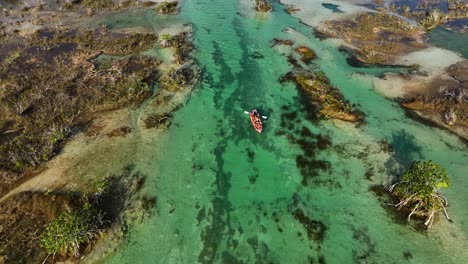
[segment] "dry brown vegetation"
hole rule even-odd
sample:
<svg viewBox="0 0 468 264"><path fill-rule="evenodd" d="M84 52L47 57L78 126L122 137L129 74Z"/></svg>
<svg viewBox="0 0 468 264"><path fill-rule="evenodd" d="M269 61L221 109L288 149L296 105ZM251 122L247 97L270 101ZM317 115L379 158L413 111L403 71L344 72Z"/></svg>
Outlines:
<svg viewBox="0 0 468 264"><path fill-rule="evenodd" d="M467 141L468 141L468 102L466 96L466 90L459 88L460 89L446 90L441 90L441 94L438 96L427 96L421 95L414 97L400 100L400 104L404 107L415 112L419 116L432 122L437 125L448 129Z"/></svg>
<svg viewBox="0 0 468 264"><path fill-rule="evenodd" d="M457 84L453 86L443 85L438 86L434 85L431 89L428 89L426 93L416 92L400 100L401 105L421 118L425 119L438 126L445 128L454 133L463 139L468 143L468 60L464 60L451 66L447 69L447 74L453 78L452 83ZM440 80L440 83L447 84L448 80ZM439 80L433 80L434 83Z"/></svg>
<svg viewBox="0 0 468 264"><path fill-rule="evenodd" d="M29 46L20 46L16 49L7 51L0 64L0 100L2 104L0 111L0 171L9 175L20 175L26 168L36 166L49 159L57 153L61 142L71 135L95 112L138 104L149 96L151 86L156 77L159 61L153 58L135 55L112 61L111 65L105 69L99 69L90 60L103 52L116 55L132 54L152 47L156 41L156 36L149 34L113 34L105 32L86 32L80 33L72 31L56 32L39 32L28 39L10 39L11 43L22 40ZM12 180L4 181L2 177L0 184L3 191L15 181Z"/></svg>
<svg viewBox="0 0 468 264"><path fill-rule="evenodd" d="M391 64L401 54L411 52L426 46L422 37L424 33L422 30L412 26L402 19L398 17L384 13L366 13L357 16L351 20L337 21L328 21L323 26L315 28L319 32L329 36L342 38L354 47L352 51L357 59L365 63L376 64Z"/></svg>
<svg viewBox="0 0 468 264"><path fill-rule="evenodd" d="M463 0L426 0L416 2L413 8L403 3L392 3L387 7L393 12L395 12L419 22L420 25L427 29L431 29L441 24L444 24L451 21L459 19L464 19L468 18L468 4Z"/></svg>
<svg viewBox="0 0 468 264"><path fill-rule="evenodd" d="M128 33L124 30L111 29L104 25L97 28L81 27L93 19L82 15L106 14L132 6L153 6L153 2L132 0L64 1L46 0L45 4L35 3L28 7L20 0L0 13L0 197L5 199L0 203L0 263L41 263L56 245L54 234L41 236L48 226L60 225L61 216L65 214L74 217L81 212L85 203L90 203L92 207L92 218L102 215L103 222L96 225L92 236L74 243L72 252L67 248L54 251L45 262L65 261L78 262L77 253L82 256L94 249L94 242L101 237L111 237L117 242L125 232L125 227L132 221L139 221L155 207L156 199L139 193L145 182L144 177L131 165L120 175L92 175L92 182L82 184L69 191L62 191L63 185L47 186L52 190L46 191L40 186L31 191L29 187L14 189L45 169L42 164L57 155L70 137L81 131L91 138L101 134L107 140L128 140L138 127L132 123L118 124L110 129L100 122L104 114L131 110L150 98L152 102L149 112L144 112L143 117L150 121L155 114L169 116L186 97L174 95L182 91L184 95L196 84L200 73L195 67L190 55L193 49L190 32L184 32L170 37L170 44L175 50L173 67L166 70L162 68L160 59L140 54L157 46L158 36L153 33ZM33 27L23 26L30 22ZM136 32L148 32L143 29Z"/></svg>

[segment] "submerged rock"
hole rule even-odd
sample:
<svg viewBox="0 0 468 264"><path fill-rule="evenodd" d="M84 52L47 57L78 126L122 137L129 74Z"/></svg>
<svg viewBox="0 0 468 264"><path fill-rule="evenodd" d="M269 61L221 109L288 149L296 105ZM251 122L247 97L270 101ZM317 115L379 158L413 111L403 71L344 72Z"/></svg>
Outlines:
<svg viewBox="0 0 468 264"><path fill-rule="evenodd" d="M296 73L289 73L286 78L295 83L300 92L315 104L322 117L337 119L350 122L362 122L364 116L362 112L351 109L351 105L347 102L345 102L343 97L339 90L331 85L324 73L320 72L316 73L310 72L298 72Z"/></svg>
<svg viewBox="0 0 468 264"><path fill-rule="evenodd" d="M271 47L275 47L273 46L280 45L291 46L295 43L293 41L288 39L284 39L274 38L271 42L270 48Z"/></svg>
<svg viewBox="0 0 468 264"><path fill-rule="evenodd" d="M132 129L130 127L126 126L121 126L123 127L117 128L113 130L106 135L109 137L124 137L128 134L132 132Z"/></svg>
<svg viewBox="0 0 468 264"><path fill-rule="evenodd" d="M285 10L288 14L293 14L299 11L300 11L300 9L292 5L290 5L286 7Z"/></svg>
<svg viewBox="0 0 468 264"><path fill-rule="evenodd" d="M301 60L306 64L310 63L312 60L316 58L316 56L315 52L311 49L305 46L300 46L296 48L295 51L297 53L301 56Z"/></svg>

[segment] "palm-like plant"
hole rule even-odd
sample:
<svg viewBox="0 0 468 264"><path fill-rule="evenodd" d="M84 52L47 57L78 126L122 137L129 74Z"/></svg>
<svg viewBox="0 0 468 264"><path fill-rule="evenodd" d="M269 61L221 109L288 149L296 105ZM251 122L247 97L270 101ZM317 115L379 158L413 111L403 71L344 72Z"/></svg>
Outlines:
<svg viewBox="0 0 468 264"><path fill-rule="evenodd" d="M398 209L405 207L409 208L411 211L406 219L409 221L413 215L427 216L424 225L429 229L431 228L436 213L442 211L447 219L451 221L448 215L446 208L448 205L448 200L439 191L440 187L447 188L450 184L447 172L438 165L430 161L415 161L407 171L403 174L398 182L390 186L388 190L399 197L399 202L394 206Z"/></svg>

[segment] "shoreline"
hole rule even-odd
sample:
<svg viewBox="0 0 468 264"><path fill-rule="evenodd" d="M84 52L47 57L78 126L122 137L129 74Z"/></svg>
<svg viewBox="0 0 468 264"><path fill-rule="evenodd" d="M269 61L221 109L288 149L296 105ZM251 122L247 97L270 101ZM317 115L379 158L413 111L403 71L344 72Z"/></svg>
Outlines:
<svg viewBox="0 0 468 264"><path fill-rule="evenodd" d="M42 16L44 12L37 14L35 10L9 12L13 16L27 12L22 22L15 24L20 34L5 32L3 36L16 51L7 49L0 56L0 66L7 68L16 65L23 55L23 46L15 47L19 43L27 44L32 41L40 47L49 41L46 52L33 54L42 63L37 66L39 70L52 63L49 57L63 46L63 60L70 59L72 65L79 65L87 70L73 81L79 85L87 81L90 86L103 75L107 74L102 87L112 86L107 94L116 94L115 101L99 101L81 110L74 119L68 137L60 139L51 158L28 167L18 174L11 185L5 187L0 199L0 210L6 210L5 219L20 217L8 210L15 207L26 208L33 206L30 217L39 224L49 224L65 209L58 207L52 198L45 208L56 213L47 215L40 222L36 218L44 216L42 211L37 211L31 203L21 204L17 201L28 195L36 195L46 202L49 194L60 197L65 193L73 193L85 200L101 195L104 189L115 180L127 190L120 194L110 192L104 195L121 195L127 205L110 226L104 228L99 238L88 241L80 251L85 259L92 262L104 258L103 252L109 253L120 244L125 235L124 226L133 221L140 221L153 211L151 204L156 202L153 195L142 192L146 176L151 174L146 161L154 155L154 145L166 132L171 123L170 118L176 110L188 101L194 89L199 85L201 70L193 59L193 30L191 24L187 24L178 18L161 18L155 14L153 20L144 22L151 28L139 27L119 21L120 17L137 12L156 12L148 10L123 7L116 12L113 8L98 11L100 15L90 14L83 17L81 5L65 12L58 10L48 12L55 14L39 26L23 31L29 17ZM16 258L42 261L41 256L45 251L38 249L38 235L26 242L17 240L17 245L7 245L0 253L11 260ZM17 256L13 251L24 246L36 253L26 256ZM76 257L60 251L56 260L79 261ZM138 100L121 103L128 93L135 91L138 95ZM94 24L96 32L82 31L79 25ZM7 222L0 222L0 235L12 228ZM4 130L9 134L11 123L0 123L0 133ZM68 17L59 28L51 27L60 17ZM67 209L80 212L80 202ZM97 32L101 34L97 40L88 36ZM104 23L125 23L121 26L108 26ZM67 71L72 73L77 70L69 66ZM119 94L114 91L118 86L123 91ZM135 79L145 73L144 80ZM152 23L158 23L158 29L152 27ZM165 19L168 25L159 25ZM143 89L145 93L140 93L138 89ZM117 83L119 77L124 81ZM16 137L20 131L10 137ZM37 232L42 232L39 225ZM93 95L90 91L84 94ZM33 113L37 108L31 108Z"/></svg>

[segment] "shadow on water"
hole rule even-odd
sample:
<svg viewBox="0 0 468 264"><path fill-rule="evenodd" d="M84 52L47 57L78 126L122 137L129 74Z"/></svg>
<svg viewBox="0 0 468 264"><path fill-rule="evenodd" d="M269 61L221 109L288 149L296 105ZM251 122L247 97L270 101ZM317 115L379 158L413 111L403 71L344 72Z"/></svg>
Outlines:
<svg viewBox="0 0 468 264"><path fill-rule="evenodd" d="M387 168L391 167L392 172L398 175L402 173L404 169L408 168L414 160L418 160L423 158L422 152L422 148L416 143L416 139L413 135L408 133L405 129L400 129L402 130L392 133L391 144L394 153L393 155L393 159L388 159L395 161L401 165L397 169L393 166L387 163Z"/></svg>

